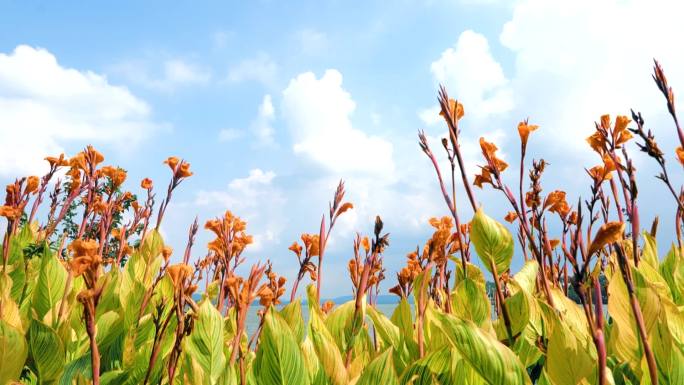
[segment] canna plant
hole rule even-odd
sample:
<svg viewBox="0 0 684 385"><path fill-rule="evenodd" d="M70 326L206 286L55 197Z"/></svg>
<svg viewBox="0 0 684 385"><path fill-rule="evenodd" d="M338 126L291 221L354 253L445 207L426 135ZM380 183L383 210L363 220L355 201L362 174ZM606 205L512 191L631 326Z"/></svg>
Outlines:
<svg viewBox="0 0 684 385"><path fill-rule="evenodd" d="M0 214L5 220L0 277L0 384L323 384L622 385L684 384L684 251L682 243L684 192L669 175L665 155L639 112L615 118L601 116L587 142L601 163L586 170L589 194L572 205L564 190L546 190L542 180L549 166L542 158L526 163L531 134L540 128L526 120L516 125L520 139L520 163L511 188L507 177L508 165L497 154L496 144L480 139L483 162L473 179L466 173L459 140L465 108L440 88L438 98L449 135L441 141L449 168L445 173L425 134L419 132L419 147L431 161L448 215L430 219L433 235L406 256L406 265L396 273L397 283L388 291L399 298L392 314L384 314L376 303L385 274L384 256L390 240L377 216L371 236L354 236L348 266L353 299L339 306L319 299L326 245L337 218L354 206L344 200L344 183L339 184L318 232L305 234L288 248L297 256L298 270L292 285L274 271L271 262L249 261L244 252L252 242L246 222L230 211L206 222L204 228L214 236L205 251L197 252L198 218L191 224L184 253L176 256L159 233L175 189L192 174L189 163L172 156L165 161L172 173L164 198L157 205L152 180L145 178L140 183L143 199L125 189L126 170L102 165L105 157L90 146L71 157L48 157L47 175L23 177L8 185ZM673 243L665 257L657 254L658 218L646 230L642 229L635 164L630 153L634 144L661 168L658 176L675 202ZM674 94L658 62L653 77L673 119L680 143L673 155L684 168L684 136L675 111ZM497 221L478 203L475 188L491 188L501 194L511 210ZM456 196L463 190L468 212L459 212ZM304 289L305 306L297 288L308 277L313 282ZM250 312L257 315L257 329L247 328ZM516 273L510 269L515 259L523 265ZM290 302L280 303L289 290Z"/></svg>

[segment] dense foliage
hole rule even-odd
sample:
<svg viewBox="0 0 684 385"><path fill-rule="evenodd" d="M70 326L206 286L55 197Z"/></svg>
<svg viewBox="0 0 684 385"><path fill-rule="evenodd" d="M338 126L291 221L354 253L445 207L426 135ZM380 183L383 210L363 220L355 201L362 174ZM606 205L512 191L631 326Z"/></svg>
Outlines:
<svg viewBox="0 0 684 385"><path fill-rule="evenodd" d="M370 236L356 235L348 267L354 299L338 306L319 301L326 243L338 217L351 209L341 182L319 229L289 246L300 267L286 305L280 305L287 283L272 270L270 262L253 264L242 277L243 250L252 242L244 221L229 211L204 225L215 237L204 252L193 251L197 221L190 226L187 247L177 258L158 232L175 188L192 174L189 163L173 157L166 160L173 176L158 206L150 179L144 179L140 185L147 197L142 200L123 189L126 171L103 165L104 157L90 146L69 159L49 156L50 171L45 176L21 178L9 185L0 213L6 220L0 277L0 384L462 384L546 384L553 385L600 384L684 384L684 260L681 236L684 196L668 176L664 156L640 114L632 112L632 118L602 116L588 142L602 163L588 170L591 197L570 206L563 191L544 192L541 181L546 165L543 160L533 160L528 183L524 178L526 146L536 125L520 122L521 155L518 194L514 193L501 177L508 165L496 155L496 145L480 139L485 164L472 183L465 171L459 145L459 125L464 107L441 90L439 100L450 135L441 141L451 168L443 171L424 134L420 133L420 147L433 164L449 215L429 220L435 232L423 247L409 253L391 291L400 301L389 318L375 307L385 275L383 253L391 241L379 216ZM635 172L627 145L635 143L661 166L660 178L676 203L676 241L665 256L657 255L657 218L647 232L640 229ZM516 235L478 206L473 185L498 190L513 209L504 217L518 229ZM674 107L674 96L658 63L653 78L666 99L682 145L677 150L677 160L684 166L684 137ZM456 205L457 180L472 208L472 218L463 222ZM255 333L246 332L247 314L257 306L260 323ZM490 302L484 272L477 267L474 257L493 279L494 303ZM513 257L524 260L519 272L509 271ZM298 289L302 281L310 281L302 303ZM554 236L549 229L553 220L561 230ZM49 205L40 208L47 193ZM64 183L52 179L64 174Z"/></svg>

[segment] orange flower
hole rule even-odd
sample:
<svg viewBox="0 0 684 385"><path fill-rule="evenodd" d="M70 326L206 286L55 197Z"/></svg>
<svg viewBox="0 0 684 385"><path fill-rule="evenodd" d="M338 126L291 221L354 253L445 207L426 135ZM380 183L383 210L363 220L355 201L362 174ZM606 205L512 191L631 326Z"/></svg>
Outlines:
<svg viewBox="0 0 684 385"><path fill-rule="evenodd" d="M481 174L479 174L475 175L475 178L473 184L478 187L482 188L483 183L487 183L492 184L491 174L487 167L481 167Z"/></svg>
<svg viewBox="0 0 684 385"><path fill-rule="evenodd" d="M615 125L613 131L613 137L615 141L615 145L618 146L625 143L634 136L632 134L627 128L627 125L632 121L628 117L621 115L616 118Z"/></svg>
<svg viewBox="0 0 684 385"><path fill-rule="evenodd" d="M479 139L479 143L482 151L485 156L485 157L490 158L495 157L495 153L498 149L498 148L494 143L488 142L482 137Z"/></svg>
<svg viewBox="0 0 684 385"><path fill-rule="evenodd" d="M448 101L449 116L456 121L460 120L464 115L464 109L462 104L455 100L450 98ZM447 117L444 110L442 110L439 115L446 119Z"/></svg>
<svg viewBox="0 0 684 385"><path fill-rule="evenodd" d="M94 149L93 145L89 145L86 149L86 155L90 160L93 166L95 166L100 163L104 161L104 157L101 153Z"/></svg>
<svg viewBox="0 0 684 385"><path fill-rule="evenodd" d="M207 229L213 232L218 236L222 235L222 225L220 220L216 219L211 219L213 220L208 220L205 224L205 229Z"/></svg>
<svg viewBox="0 0 684 385"><path fill-rule="evenodd" d="M361 241L361 243L366 253L368 253L370 250L370 245L369 238L366 236L364 236Z"/></svg>
<svg viewBox="0 0 684 385"><path fill-rule="evenodd" d="M566 195L565 191L557 190L548 194L548 195L544 202L543 208L546 209L548 208L550 212L557 212L564 203L567 207L567 204L565 200Z"/></svg>
<svg viewBox="0 0 684 385"><path fill-rule="evenodd" d="M86 160L85 156L83 152L79 152L69 160L69 164L72 168L77 168L81 170L86 170L87 165L86 164Z"/></svg>
<svg viewBox="0 0 684 385"><path fill-rule="evenodd" d="M179 177L184 178L192 176L193 174L190 170L190 164L186 162L182 162L180 168L178 172L179 176Z"/></svg>
<svg viewBox="0 0 684 385"><path fill-rule="evenodd" d="M508 212L504 219L508 222L511 223L512 223L517 220L518 216L517 215L514 211L509 211L511 212Z"/></svg>
<svg viewBox="0 0 684 385"><path fill-rule="evenodd" d="M329 300L327 300L322 304L321 309L324 312L322 313L328 314L334 307L334 302Z"/></svg>
<svg viewBox="0 0 684 385"><path fill-rule="evenodd" d="M622 238L625 226L625 224L621 222L610 222L601 226L597 232L597 233L589 248L588 255L590 256L597 252L609 243L613 243L618 241Z"/></svg>
<svg viewBox="0 0 684 385"><path fill-rule="evenodd" d="M538 129L538 125L529 125L527 120L524 121L519 123L518 126L518 130L521 141L523 146L527 145L528 138L530 133Z"/></svg>
<svg viewBox="0 0 684 385"><path fill-rule="evenodd" d="M141 188L148 190L151 190L153 187L153 183L151 179L149 178L144 178L141 182Z"/></svg>
<svg viewBox="0 0 684 385"><path fill-rule="evenodd" d="M604 166L598 165L588 170L588 172L590 176L596 183L600 183L606 180L607 180L611 179L612 175Z"/></svg>
<svg viewBox="0 0 684 385"><path fill-rule="evenodd" d="M70 185L70 192L76 191L80 187L81 183L81 172L79 168L75 167L72 166L68 172L67 173L71 180Z"/></svg>
<svg viewBox="0 0 684 385"><path fill-rule="evenodd" d="M63 153L58 157L46 157L45 160L49 163L51 167L65 166L69 165L69 162L65 157Z"/></svg>
<svg viewBox="0 0 684 385"><path fill-rule="evenodd" d="M5 205L1 205L3 206L0 206L0 216L6 217L9 220L15 220L21 216L21 212L18 208L10 206Z"/></svg>
<svg viewBox="0 0 684 385"><path fill-rule="evenodd" d="M496 156L496 152L498 148L494 143L487 142L482 136L479 141L482 152L486 160L499 172L503 172L508 166L508 164ZM488 170L491 172L494 170Z"/></svg>
<svg viewBox="0 0 684 385"><path fill-rule="evenodd" d="M167 274L173 282L174 287L178 287L183 284L186 279L192 276L193 270L190 266L184 263L181 263L172 265L167 268Z"/></svg>
<svg viewBox="0 0 684 385"><path fill-rule="evenodd" d="M31 193L37 191L40 183L40 181L39 177L35 176L29 176L27 179L27 183L25 191L27 193Z"/></svg>
<svg viewBox="0 0 684 385"><path fill-rule="evenodd" d="M111 181L115 189L122 185L125 180L127 175L126 171L120 168L111 166L104 166L98 171L103 175L108 177Z"/></svg>
<svg viewBox="0 0 684 385"><path fill-rule="evenodd" d="M173 251L172 247L166 246L162 249L162 253L163 259L167 262L168 262Z"/></svg>
<svg viewBox="0 0 684 385"><path fill-rule="evenodd" d="M319 256L319 235L309 234L302 234L301 238L304 244L306 250L309 256Z"/></svg>
<svg viewBox="0 0 684 385"><path fill-rule="evenodd" d="M99 249L99 245L97 241L93 239L87 239L83 240L79 239L72 242L67 248L72 252L73 257L69 262L71 272L74 276L78 276L82 274L87 270L96 269L102 261L100 256L97 253Z"/></svg>
<svg viewBox="0 0 684 385"><path fill-rule="evenodd" d="M597 131L585 139L587 142L594 151L601 155L605 153L606 149L606 145L604 137L602 136L600 132Z"/></svg>
<svg viewBox="0 0 684 385"><path fill-rule="evenodd" d="M302 248L297 242L293 242L291 246L288 249L292 251L299 257L301 257Z"/></svg>
<svg viewBox="0 0 684 385"><path fill-rule="evenodd" d="M101 214L105 213L108 207L108 206L107 202L103 201L101 197L100 195L96 196L95 201L93 205L93 211L97 213Z"/></svg>
<svg viewBox="0 0 684 385"><path fill-rule="evenodd" d="M684 165L684 147L683 149L680 145L679 147L677 147L675 151L676 151L677 158L680 163L680 164Z"/></svg>
<svg viewBox="0 0 684 385"><path fill-rule="evenodd" d="M171 169L171 170L175 172L177 164L179 163L179 158L172 156L170 157L168 157L163 163L167 164Z"/></svg>

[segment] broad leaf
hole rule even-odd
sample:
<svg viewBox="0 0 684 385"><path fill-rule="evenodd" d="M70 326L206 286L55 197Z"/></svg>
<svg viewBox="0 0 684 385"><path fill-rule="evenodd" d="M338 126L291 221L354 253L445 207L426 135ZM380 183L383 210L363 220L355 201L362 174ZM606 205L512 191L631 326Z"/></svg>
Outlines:
<svg viewBox="0 0 684 385"><path fill-rule="evenodd" d="M509 269L514 249L514 242L511 233L500 223L485 214L480 207L475 214L471 222L471 231L470 236L473 244L478 255L487 269L493 273L493 266L495 266L498 274L502 274Z"/></svg>
<svg viewBox="0 0 684 385"><path fill-rule="evenodd" d="M301 384L308 385L308 378L303 358L292 331L283 318L271 308L266 316L254 365L254 374L259 384L270 385Z"/></svg>

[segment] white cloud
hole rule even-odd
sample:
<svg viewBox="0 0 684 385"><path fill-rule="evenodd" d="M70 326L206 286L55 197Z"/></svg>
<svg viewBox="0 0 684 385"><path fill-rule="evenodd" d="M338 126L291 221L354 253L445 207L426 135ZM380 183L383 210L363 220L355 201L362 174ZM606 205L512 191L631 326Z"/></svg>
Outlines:
<svg viewBox="0 0 684 385"><path fill-rule="evenodd" d="M87 142L100 143L121 143L134 144L148 136L157 127L150 120L150 108L144 101L136 97L124 87L111 85L105 76L91 72L62 67L54 55L44 49L20 45L10 54L0 53L0 142L2 146L0 153L0 174L7 176L19 173L38 173L46 170L43 157L60 153L68 142L78 141L80 145Z"/></svg>
<svg viewBox="0 0 684 385"><path fill-rule="evenodd" d="M275 110L273 105L271 95L265 95L259 107L257 116L253 122L252 121L251 129L257 138L259 145L274 145L274 130L272 126L272 123L275 118Z"/></svg>
<svg viewBox="0 0 684 385"><path fill-rule="evenodd" d="M294 152L305 156L338 175L353 172L366 172L388 176L394 171L394 165L392 157L393 147L389 141L377 136L372 136L354 127L350 118L356 106L351 96L342 86L342 75L338 70L330 69L319 79L311 72L304 73L291 80L288 86L283 92L282 112L294 142Z"/></svg>
<svg viewBox="0 0 684 385"><path fill-rule="evenodd" d="M260 169L254 169L249 172L249 177L233 179L228 185L227 190L215 191L206 191L202 190L197 193L196 204L201 205L219 204L231 210L241 210L259 205L260 201L271 192L271 182L275 176L275 172L269 171L265 172Z"/></svg>
<svg viewBox="0 0 684 385"><path fill-rule="evenodd" d="M653 57L661 60L669 73L684 66L684 52L673 47L675 37L684 36L684 26L678 18L684 11L684 7L680 2L659 1L622 1L614 0L597 2L585 0L571 2L527 0L516 3L511 20L504 25L500 38L501 43L515 54L515 75L512 80L516 99L542 127L538 134L550 142L562 147L572 146L572 150L588 152L584 139L593 129L593 123L602 113L628 114L630 107L642 110L647 120L658 114L666 114L662 99L650 76ZM683 88L674 84L675 90Z"/></svg>
<svg viewBox="0 0 684 385"><path fill-rule="evenodd" d="M497 114L509 111L513 108L513 99L509 83L503 72L501 65L492 57L486 37L467 29L459 37L455 47L446 49L438 60L432 63L431 71L435 79L446 86L454 98L458 99L467 107L466 113L477 118L482 118L492 114Z"/></svg>
<svg viewBox="0 0 684 385"><path fill-rule="evenodd" d="M111 68L111 72L121 75L131 82L147 88L159 91L170 92L182 87L204 85L208 84L212 76L210 70L182 59L177 58L173 58L164 61L159 64L152 64L153 60L131 60L122 62L115 65Z"/></svg>
<svg viewBox="0 0 684 385"><path fill-rule="evenodd" d="M233 83L237 83L247 81L255 81L263 84L269 86L273 85L276 80L278 71L278 65L271 58L268 54L261 52L256 57L244 60L229 69L227 80Z"/></svg>

